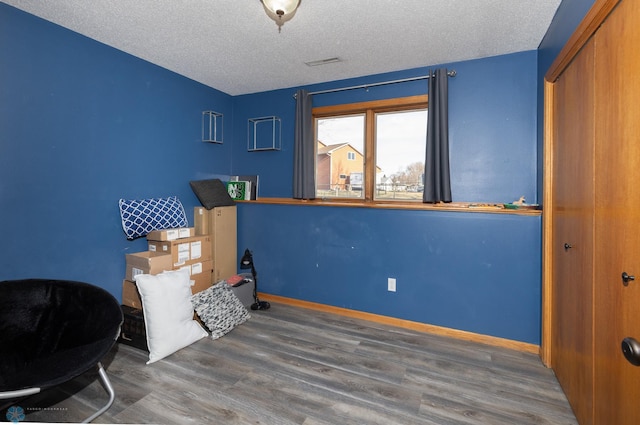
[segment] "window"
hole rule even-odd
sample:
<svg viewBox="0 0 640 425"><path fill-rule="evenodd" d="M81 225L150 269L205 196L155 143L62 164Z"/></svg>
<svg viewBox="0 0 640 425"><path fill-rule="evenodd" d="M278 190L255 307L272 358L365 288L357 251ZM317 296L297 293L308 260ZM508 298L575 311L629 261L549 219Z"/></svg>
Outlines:
<svg viewBox="0 0 640 425"><path fill-rule="evenodd" d="M334 197L347 198L361 198L362 192L361 188L364 165L365 114L339 115L315 119L317 147L316 156L316 196L320 198ZM356 178L361 186L358 192L353 191L352 182Z"/></svg>
<svg viewBox="0 0 640 425"><path fill-rule="evenodd" d="M318 198L373 201L422 201L427 118L427 95L404 98L315 108L313 112L315 125L317 149L316 154L316 194Z"/></svg>

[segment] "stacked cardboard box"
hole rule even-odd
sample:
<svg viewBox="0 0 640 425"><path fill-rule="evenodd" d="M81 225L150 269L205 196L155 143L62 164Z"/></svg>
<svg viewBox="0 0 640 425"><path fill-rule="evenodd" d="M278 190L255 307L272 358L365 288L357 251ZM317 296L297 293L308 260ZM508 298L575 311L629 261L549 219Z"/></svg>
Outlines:
<svg viewBox="0 0 640 425"><path fill-rule="evenodd" d="M191 227L184 228L176 228L172 229L156 230L151 232L146 236L147 240L160 241L168 241L195 236L195 228Z"/></svg>
<svg viewBox="0 0 640 425"><path fill-rule="evenodd" d="M147 251L135 253L125 255L126 263L125 279L123 281L123 286L122 303L123 305L139 309L143 307L134 281L136 275L143 274L157 274L167 270L171 270L171 256L167 254L161 255Z"/></svg>
<svg viewBox="0 0 640 425"><path fill-rule="evenodd" d="M213 268L211 253L211 242L209 236L196 236L164 241L150 240L147 235L149 252L156 254L168 254L171 258L171 270L174 270L186 268L195 282L192 288L193 293L199 292L207 288L211 285L211 276Z"/></svg>
<svg viewBox="0 0 640 425"><path fill-rule="evenodd" d="M237 252L237 206L219 206L208 210L203 207L196 207L194 211L194 217L195 235L208 238L209 250L213 263L213 270L211 283L216 283L237 274L238 267Z"/></svg>
<svg viewBox="0 0 640 425"><path fill-rule="evenodd" d="M209 236L195 236L195 228L181 228L150 232L147 236L148 244L148 251L130 254L126 254L126 270L123 288L122 304L134 308L142 308L141 301L134 281L137 274L157 274L163 271L176 270L186 268L189 272L193 283L192 292L197 293L211 286L212 278L213 262L211 256L211 241Z"/></svg>

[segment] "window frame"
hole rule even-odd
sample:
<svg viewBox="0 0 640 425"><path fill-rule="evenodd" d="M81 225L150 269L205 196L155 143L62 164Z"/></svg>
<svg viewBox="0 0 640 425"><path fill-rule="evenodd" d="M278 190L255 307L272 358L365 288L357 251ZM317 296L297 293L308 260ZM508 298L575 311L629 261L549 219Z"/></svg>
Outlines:
<svg viewBox="0 0 640 425"><path fill-rule="evenodd" d="M375 159L376 147L375 135L376 129L375 117L377 113L396 112L418 109L428 109L428 95L418 95L413 96L344 104L316 107L311 110L314 123L319 118L337 117L342 115L365 114L364 167L364 198L329 198L332 202L349 203L378 203L401 202L389 200L379 201L374 200L376 180L376 163ZM317 126L314 125L314 134L316 157L317 159Z"/></svg>

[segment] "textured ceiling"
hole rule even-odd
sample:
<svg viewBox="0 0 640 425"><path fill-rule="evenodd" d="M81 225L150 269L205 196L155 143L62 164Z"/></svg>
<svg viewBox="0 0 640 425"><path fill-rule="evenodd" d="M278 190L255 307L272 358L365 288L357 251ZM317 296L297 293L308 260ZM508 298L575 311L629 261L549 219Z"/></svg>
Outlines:
<svg viewBox="0 0 640 425"><path fill-rule="evenodd" d="M0 0L8 4L229 94L238 95L478 58L536 49L541 41L561 0L303 0L295 16L278 31L276 25L266 14L259 0ZM304 62L340 57L341 62L311 67Z"/></svg>

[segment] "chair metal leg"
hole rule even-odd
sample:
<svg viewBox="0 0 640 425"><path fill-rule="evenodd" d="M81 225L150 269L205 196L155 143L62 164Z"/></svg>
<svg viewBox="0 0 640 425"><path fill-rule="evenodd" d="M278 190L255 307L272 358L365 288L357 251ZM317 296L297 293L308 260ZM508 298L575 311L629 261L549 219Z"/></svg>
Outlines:
<svg viewBox="0 0 640 425"><path fill-rule="evenodd" d="M115 399L115 392L111 383L101 363L99 361L97 365L99 375L103 384L104 384L106 390L110 397L106 405L89 417L81 423L89 423L91 422L107 410L113 403Z"/></svg>
<svg viewBox="0 0 640 425"><path fill-rule="evenodd" d="M0 399L15 399L39 393L42 390L39 388L29 388L27 389L17 390L0 392Z"/></svg>

